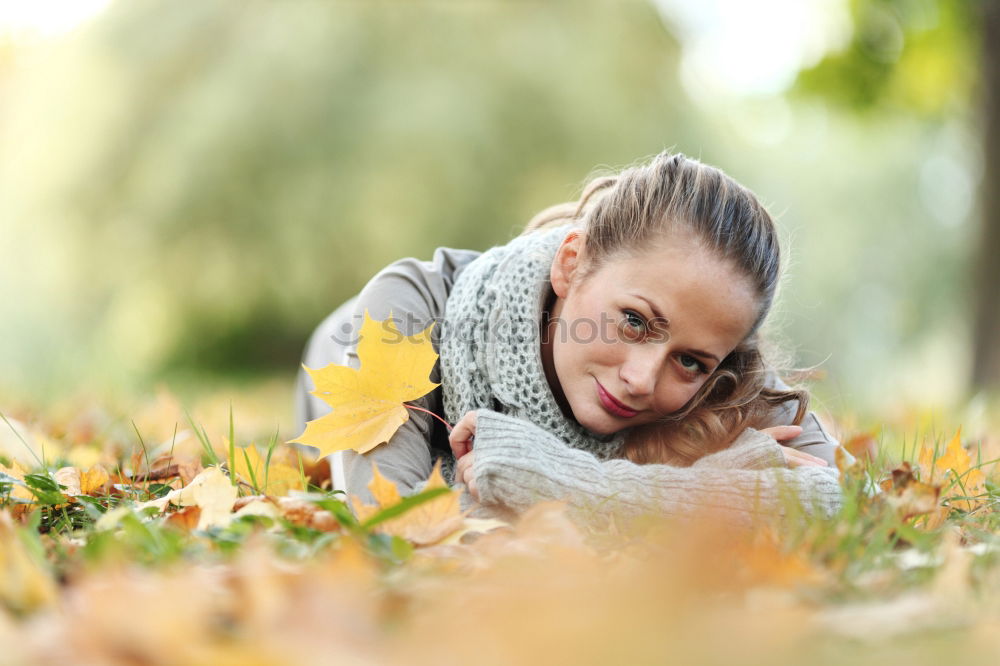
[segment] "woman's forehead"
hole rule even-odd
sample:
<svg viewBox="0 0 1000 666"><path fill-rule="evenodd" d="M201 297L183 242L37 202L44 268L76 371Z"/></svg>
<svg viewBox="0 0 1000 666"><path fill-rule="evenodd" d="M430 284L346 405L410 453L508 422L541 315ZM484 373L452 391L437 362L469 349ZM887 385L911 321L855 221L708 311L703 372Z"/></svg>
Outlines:
<svg viewBox="0 0 1000 666"><path fill-rule="evenodd" d="M685 243L663 245L621 257L607 265L608 271L603 277L610 280L606 285L648 303L654 315L670 320L673 331L686 330L697 335L728 339L734 336L741 338L756 318L757 299L750 281L733 266L702 245Z"/></svg>

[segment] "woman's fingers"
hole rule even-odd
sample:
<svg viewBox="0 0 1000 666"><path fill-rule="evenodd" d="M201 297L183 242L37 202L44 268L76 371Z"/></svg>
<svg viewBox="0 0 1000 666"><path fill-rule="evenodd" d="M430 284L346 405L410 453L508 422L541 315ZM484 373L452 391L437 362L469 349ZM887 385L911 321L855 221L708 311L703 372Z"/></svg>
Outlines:
<svg viewBox="0 0 1000 666"><path fill-rule="evenodd" d="M470 411L463 416L453 428L449 436L449 442L454 456L459 459L466 455L472 448L472 443L476 430L476 412Z"/></svg>
<svg viewBox="0 0 1000 666"><path fill-rule="evenodd" d="M827 461L809 454L787 446L782 446L782 453L788 466L792 468L800 466L828 466ZM793 425L787 425L783 426L775 426L762 429L761 432L770 436L778 442L785 442L795 438L801 434L803 430L801 426Z"/></svg>
<svg viewBox="0 0 1000 666"><path fill-rule="evenodd" d="M474 452L470 452L459 459L456 465L455 481L464 484L468 492L479 502L479 496L475 481L473 470L474 458Z"/></svg>
<svg viewBox="0 0 1000 666"><path fill-rule="evenodd" d="M828 464L826 460L817 457L801 451L783 446L782 451L787 465L792 468L800 466L827 466Z"/></svg>
<svg viewBox="0 0 1000 666"><path fill-rule="evenodd" d="M793 439L801 434L803 430L801 426L793 425L786 425L784 426L775 426L762 429L761 431L779 442L786 441Z"/></svg>

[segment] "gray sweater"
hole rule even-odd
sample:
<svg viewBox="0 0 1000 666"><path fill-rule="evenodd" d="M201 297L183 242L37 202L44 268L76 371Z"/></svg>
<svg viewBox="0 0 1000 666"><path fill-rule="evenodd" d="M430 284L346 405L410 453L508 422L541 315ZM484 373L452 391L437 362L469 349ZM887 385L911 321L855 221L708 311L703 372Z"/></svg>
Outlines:
<svg viewBox="0 0 1000 666"><path fill-rule="evenodd" d="M682 515L694 507L723 507L746 519L758 514L782 515L785 505L781 498L787 487L806 509L828 515L838 509L841 499L833 455L838 445L811 412L803 420L804 433L787 444L827 460L831 467L785 469L779 443L757 431L747 431L727 450L703 458L688 469L663 465L636 465L624 460L605 460L573 448L536 424L491 410L480 409L474 470L483 503L519 512L540 499L566 499L577 519L599 528L611 517L628 518L651 512ZM358 367L355 334L365 311L378 320L393 315L399 328L408 335L424 329L431 321L441 322L454 282L479 252L439 248L430 262L403 258L379 272L354 299L348 301L323 321L310 338L302 362L313 369L334 362ZM411 411L410 418L388 442L363 455L348 451L343 454L346 490L371 501L367 488L372 462L406 494L414 492L427 478L436 459L440 458L449 472L454 463L448 446L446 429L428 415ZM330 408L308 393L312 383L301 369L296 390L297 431L308 421L323 415ZM789 424L797 405L789 402L774 410L772 425ZM415 403L442 414L440 388ZM440 369L436 365L430 380L440 382ZM771 385L785 387L775 376Z"/></svg>

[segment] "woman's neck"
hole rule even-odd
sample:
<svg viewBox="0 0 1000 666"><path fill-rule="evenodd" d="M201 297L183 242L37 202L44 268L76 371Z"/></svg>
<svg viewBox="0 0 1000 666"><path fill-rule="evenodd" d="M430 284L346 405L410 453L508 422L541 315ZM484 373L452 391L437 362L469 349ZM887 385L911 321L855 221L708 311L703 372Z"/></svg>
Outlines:
<svg viewBox="0 0 1000 666"><path fill-rule="evenodd" d="M550 287L542 313L540 324L540 350L542 365L546 380L560 409L567 418L574 418L560 385L554 363L553 348L554 337L559 334L559 319L562 307L562 300L557 297Z"/></svg>

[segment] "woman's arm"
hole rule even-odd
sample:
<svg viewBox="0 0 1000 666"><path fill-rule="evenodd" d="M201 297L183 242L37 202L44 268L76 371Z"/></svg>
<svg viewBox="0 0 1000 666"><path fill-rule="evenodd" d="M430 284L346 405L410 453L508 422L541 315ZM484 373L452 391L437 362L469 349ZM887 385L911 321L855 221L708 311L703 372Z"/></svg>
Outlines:
<svg viewBox="0 0 1000 666"><path fill-rule="evenodd" d="M600 461L588 453L571 448L546 431L530 423L488 410L477 410L473 473L481 502L485 505L500 505L519 512L542 500L566 500L573 518L592 529L605 529L611 520L629 520L647 515L689 516L700 510L718 510L748 525L757 516L785 517L788 498L796 502L808 513L830 516L840 509L842 498L836 467L809 466L792 469L777 467L766 469L731 469L705 464L684 468L658 464L638 465L625 460ZM755 450L749 457L763 461L756 448L775 450L774 439L750 430L739 438L739 449ZM731 449L719 453L733 456Z"/></svg>
<svg viewBox="0 0 1000 666"><path fill-rule="evenodd" d="M312 335L303 356L303 364L313 368L322 367L332 362L359 369L361 363L356 352L359 332L365 311L375 320L384 320L392 316L397 328L406 335L417 334L433 322L439 324L452 283L459 271L480 253L470 251L440 248L430 263L409 258L392 263L373 277L357 297L346 303L325 320ZM346 491L369 503L373 501L367 486L372 477L372 462L376 463L384 476L396 484L402 495L413 494L428 479L433 467L434 418L425 413L409 409L409 418L388 441L365 454L348 451L342 453ZM307 394L313 385L301 368L295 394L300 426L329 412L330 408L320 400ZM440 388L411 403L436 413L441 413ZM429 380L439 382L439 369L436 364Z"/></svg>

